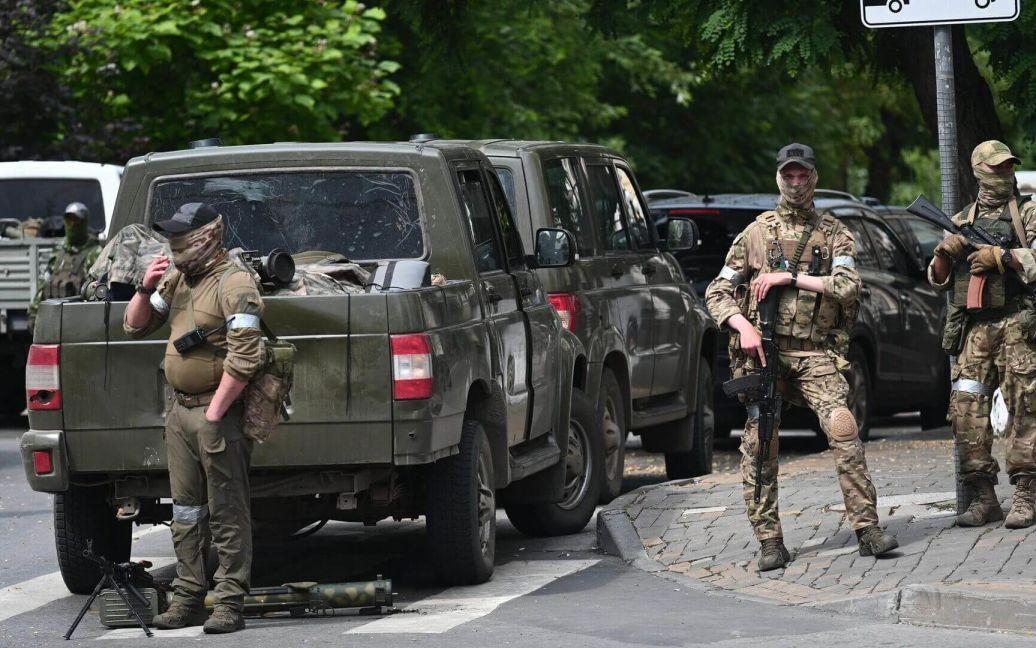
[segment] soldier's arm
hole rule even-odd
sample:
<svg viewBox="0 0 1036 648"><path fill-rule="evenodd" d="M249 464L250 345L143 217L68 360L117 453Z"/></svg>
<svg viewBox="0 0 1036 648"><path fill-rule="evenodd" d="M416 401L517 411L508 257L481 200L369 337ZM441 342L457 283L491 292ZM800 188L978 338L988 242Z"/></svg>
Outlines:
<svg viewBox="0 0 1036 648"><path fill-rule="evenodd" d="M1029 201L1021 206L1021 216L1027 240L1028 246L1012 250L1014 261L1010 264L1013 270L1017 272L1024 282L1029 283L1036 281L1036 203Z"/></svg>
<svg viewBox="0 0 1036 648"><path fill-rule="evenodd" d="M822 294L844 305L850 304L858 299L861 282L856 266L856 251L855 242L851 233L844 224L840 223L834 232L831 253L831 274L827 276L817 277L822 282Z"/></svg>
<svg viewBox="0 0 1036 648"><path fill-rule="evenodd" d="M54 269L56 262L56 255L53 251L48 259L47 265L47 269L43 275L38 276L37 283L37 290L31 302L27 312L28 328L29 332L32 333L40 305L42 301L45 281L50 276Z"/></svg>
<svg viewBox="0 0 1036 648"><path fill-rule="evenodd" d="M752 223L735 238L726 256L724 266L717 277L711 282L706 291L705 296L706 307L716 322L721 326L728 324L731 317L742 314L734 294L737 286L745 283L751 278L752 270L749 266L747 257L746 238L753 228L757 227L757 223Z"/></svg>
<svg viewBox="0 0 1036 648"><path fill-rule="evenodd" d="M124 314L123 328L126 335L132 339L141 339L151 334L166 322L180 273L176 270L166 273L169 263L168 259L160 255L149 265L142 283L145 287L151 286L158 281L156 291L149 296L139 292L134 294Z"/></svg>
<svg viewBox="0 0 1036 648"><path fill-rule="evenodd" d="M234 272L225 278L220 297L223 311L227 319L227 354L223 364L224 372L212 401L206 411L206 418L212 421L219 421L263 365L265 354L260 326L263 306L259 290L250 274L243 272Z"/></svg>
<svg viewBox="0 0 1036 648"><path fill-rule="evenodd" d="M952 283L952 276L953 262L949 259L941 255L935 254L927 269L927 276L929 284L937 291L944 292L950 290ZM964 212L959 212L952 217L953 222L960 226L966 219ZM944 235L944 240L952 235L948 233Z"/></svg>

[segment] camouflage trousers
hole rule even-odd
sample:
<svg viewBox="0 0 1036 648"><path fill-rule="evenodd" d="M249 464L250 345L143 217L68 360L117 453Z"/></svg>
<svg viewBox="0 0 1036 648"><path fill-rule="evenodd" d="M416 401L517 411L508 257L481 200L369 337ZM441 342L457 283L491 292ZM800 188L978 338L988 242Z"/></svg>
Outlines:
<svg viewBox="0 0 1036 648"><path fill-rule="evenodd" d="M863 444L859 438L856 423L847 407L848 385L844 377L837 371L833 358L825 354L791 355L780 353L779 391L786 401L807 407L815 413L831 447L848 518L854 530L877 524L876 493L868 471ZM779 438L775 431L770 444L769 454L763 464L760 503L754 503L755 473L759 427L758 413L750 406L741 448L741 473L748 516L756 537L760 540L783 537L778 510Z"/></svg>
<svg viewBox="0 0 1036 648"><path fill-rule="evenodd" d="M1019 324L1020 313L1003 319L970 324L962 351L951 371L952 387L948 417L952 427L960 461L962 476L990 475L995 481L1001 467L992 454L993 434L989 419L993 392L999 387L1008 409L1006 461L1008 476L1013 484L1022 476L1036 476L1036 345L1026 339Z"/></svg>
<svg viewBox="0 0 1036 648"><path fill-rule="evenodd" d="M219 424L205 420L205 406L188 408L174 401L167 416L165 436L173 509L172 536L177 562L177 576L173 583L173 600L192 606L202 605L208 589L204 560L210 538L217 551L219 565L214 577L216 602L241 610L249 588L252 553L252 535L248 476L252 442L243 436L240 423L242 411L239 403L231 407Z"/></svg>

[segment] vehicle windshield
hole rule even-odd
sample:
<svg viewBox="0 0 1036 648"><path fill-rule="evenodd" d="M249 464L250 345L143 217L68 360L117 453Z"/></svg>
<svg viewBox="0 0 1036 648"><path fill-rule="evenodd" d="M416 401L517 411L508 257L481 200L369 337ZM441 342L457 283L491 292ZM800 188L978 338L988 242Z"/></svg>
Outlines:
<svg viewBox="0 0 1036 648"><path fill-rule="evenodd" d="M0 218L24 221L30 218L47 219L53 217L61 219L67 206L73 202L82 202L90 211L89 225L95 231L103 231L105 227L105 215L100 183L92 179L64 179L60 178L46 179L20 178L16 179L0 179Z"/></svg>
<svg viewBox="0 0 1036 648"><path fill-rule="evenodd" d="M171 217L183 203L203 202L212 206L223 216L225 225L225 246L229 249L240 247L265 254L278 247L293 254L313 250L337 252L354 261L423 258L424 245L416 193L412 176L404 171L352 171L334 170L245 173L169 179L157 182L150 200L148 223Z"/></svg>

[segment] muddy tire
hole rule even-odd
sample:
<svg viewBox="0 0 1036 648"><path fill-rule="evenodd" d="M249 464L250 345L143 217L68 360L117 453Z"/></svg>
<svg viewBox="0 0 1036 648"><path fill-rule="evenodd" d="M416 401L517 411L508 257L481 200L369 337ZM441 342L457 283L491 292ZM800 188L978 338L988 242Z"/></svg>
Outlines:
<svg viewBox="0 0 1036 648"><path fill-rule="evenodd" d="M603 452L602 483L600 498L600 503L608 503L617 497L621 492L624 470L625 444L628 433L625 417L624 396L620 385L613 372L607 368L602 371L601 385L597 413L603 438Z"/></svg>
<svg viewBox="0 0 1036 648"><path fill-rule="evenodd" d="M91 539L94 553L116 563L129 560L132 538L132 523L116 521L113 510L107 501L107 488L70 486L68 491L56 493L53 500L54 516L55 542L60 573L69 591L76 594L90 594L102 575L97 565L82 555Z"/></svg>
<svg viewBox="0 0 1036 648"><path fill-rule="evenodd" d="M579 390L573 390L568 449L562 452L561 461L566 461L565 488L562 500L556 503L544 502L508 505L505 509L511 523L524 534L536 537L565 535L578 533L584 529L592 516L600 497L604 457L602 432L598 425L600 419L584 393Z"/></svg>
<svg viewBox="0 0 1036 648"><path fill-rule="evenodd" d="M695 412L684 420L684 424L690 424L691 428L688 432L693 435L691 450L684 452L665 452L666 471L668 479L682 479L710 474L713 468L713 453L715 433L714 383L711 368L708 363L701 360L698 365L697 398L698 406Z"/></svg>
<svg viewBox="0 0 1036 648"><path fill-rule="evenodd" d="M481 425L476 421L465 421L458 454L435 462L429 467L426 521L430 553L441 583L449 585L465 585L478 584L488 581L493 574L495 555L496 515L495 487L492 456L488 440Z"/></svg>

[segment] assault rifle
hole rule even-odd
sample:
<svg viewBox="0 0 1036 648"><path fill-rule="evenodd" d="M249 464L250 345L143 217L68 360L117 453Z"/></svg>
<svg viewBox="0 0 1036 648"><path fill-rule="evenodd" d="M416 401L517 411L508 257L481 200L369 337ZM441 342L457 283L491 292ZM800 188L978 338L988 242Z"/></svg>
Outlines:
<svg viewBox="0 0 1036 648"><path fill-rule="evenodd" d="M758 444L755 471L754 502L759 503L761 495L763 464L779 419L782 405L782 398L777 390L779 361L779 355L774 332L782 288L771 288L759 306L759 322L762 338L762 348L765 359L765 367L761 367L758 371L744 376L726 381L722 386L725 394L729 397L743 396L746 405L757 407L759 411L758 424Z"/></svg>

